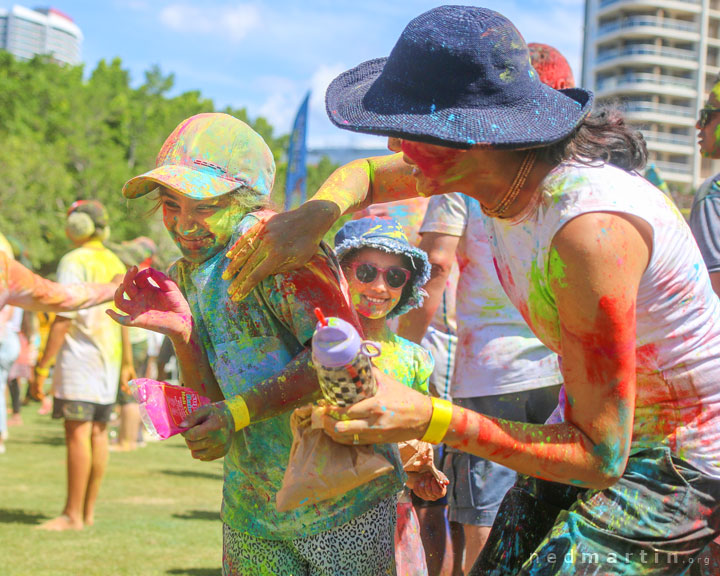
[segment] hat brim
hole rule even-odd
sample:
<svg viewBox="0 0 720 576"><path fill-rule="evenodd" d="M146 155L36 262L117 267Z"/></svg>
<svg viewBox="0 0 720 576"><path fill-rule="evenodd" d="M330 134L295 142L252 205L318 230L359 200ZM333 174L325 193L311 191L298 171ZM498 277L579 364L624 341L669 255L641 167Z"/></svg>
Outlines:
<svg viewBox="0 0 720 576"><path fill-rule="evenodd" d="M342 74L332 81L326 92L326 109L331 122L341 129L465 149L478 145L485 145L500 149L516 149L542 147L563 139L572 133L592 108L593 94L587 90L576 88L559 91L539 82L535 84L534 93L525 95L511 106L506 105L491 107L429 107L426 102L415 100L408 90L377 82L388 58L369 60Z"/></svg>
<svg viewBox="0 0 720 576"><path fill-rule="evenodd" d="M215 177L182 165L163 165L131 179L124 184L122 191L124 196L131 199L143 196L162 186L169 188L189 198L200 200L224 195L238 188L239 183Z"/></svg>

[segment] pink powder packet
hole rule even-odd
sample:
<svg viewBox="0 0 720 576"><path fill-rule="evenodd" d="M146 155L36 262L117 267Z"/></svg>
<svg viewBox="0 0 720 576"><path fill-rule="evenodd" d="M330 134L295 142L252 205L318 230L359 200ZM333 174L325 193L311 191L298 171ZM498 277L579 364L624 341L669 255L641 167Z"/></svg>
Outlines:
<svg viewBox="0 0 720 576"><path fill-rule="evenodd" d="M168 383L145 378L140 378L129 381L128 385L139 405L141 417L146 428L151 435L164 439L187 430L179 425L186 416L200 407L211 403L210 399L202 396L192 389L181 386L175 386Z"/></svg>

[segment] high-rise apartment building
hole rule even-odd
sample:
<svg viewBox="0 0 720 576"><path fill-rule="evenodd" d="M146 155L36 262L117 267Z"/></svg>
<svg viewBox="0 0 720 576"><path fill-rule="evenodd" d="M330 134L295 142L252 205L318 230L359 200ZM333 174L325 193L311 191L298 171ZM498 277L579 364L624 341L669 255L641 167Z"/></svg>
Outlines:
<svg viewBox="0 0 720 576"><path fill-rule="evenodd" d="M668 182L682 190L696 187L708 176L720 170L720 164L699 157L695 125L698 113L720 71L720 0L586 0L582 86L594 91L598 101L618 101L624 108L628 122L642 129L647 142L650 159Z"/></svg>
<svg viewBox="0 0 720 576"><path fill-rule="evenodd" d="M49 8L30 9L16 5L8 10L0 9L0 49L4 49L20 59L30 59L37 54L47 54L59 62L75 65L81 64L81 45L83 37L81 30L68 16L57 10Z"/></svg>

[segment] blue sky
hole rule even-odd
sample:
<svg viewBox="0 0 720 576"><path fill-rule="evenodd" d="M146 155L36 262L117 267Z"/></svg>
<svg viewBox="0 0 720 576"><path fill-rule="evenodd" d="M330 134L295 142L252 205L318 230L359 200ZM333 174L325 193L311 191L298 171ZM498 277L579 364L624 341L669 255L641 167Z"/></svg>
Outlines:
<svg viewBox="0 0 720 576"><path fill-rule="evenodd" d="M85 37L82 50L86 69L91 70L99 60L120 57L136 83L142 82L144 70L157 63L165 73L175 73L175 92L197 90L220 106L246 107L251 116L264 115L281 133L289 131L296 110L307 90L313 90L308 131L308 143L311 148L330 146L383 146L377 137L357 135L334 128L325 117L324 92L329 81L341 72L365 60L388 55L403 28L412 18L443 2L420 0L262 0L248 2L223 0L51 0L49 5L68 14L81 28ZM502 12L514 22L528 42L543 42L553 45L566 55L579 81L584 0L487 0L476 2L465 0L466 4L482 6ZM13 3L0 0L0 7L10 7ZM18 2L29 7L46 4Z"/></svg>

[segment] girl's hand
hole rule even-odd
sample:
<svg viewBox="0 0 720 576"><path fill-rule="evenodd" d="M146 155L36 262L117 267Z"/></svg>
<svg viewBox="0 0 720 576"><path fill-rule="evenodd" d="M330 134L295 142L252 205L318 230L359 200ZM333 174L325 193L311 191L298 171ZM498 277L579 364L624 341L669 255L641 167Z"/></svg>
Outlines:
<svg viewBox="0 0 720 576"><path fill-rule="evenodd" d="M261 217L261 221L247 231L225 255L232 260L223 274L225 281L234 278L228 289L228 293L235 302L242 300L259 282L269 275L286 272L300 268L314 256L324 235L331 227L339 216L339 210L334 204L324 201L311 201L296 209L288 212L273 215L269 213Z"/></svg>
<svg viewBox="0 0 720 576"><path fill-rule="evenodd" d="M193 458L205 461L211 461L225 456L231 445L235 427L235 423L231 413L224 402L219 402L206 406L192 412L179 425L188 429L182 433L187 445L191 452Z"/></svg>
<svg viewBox="0 0 720 576"><path fill-rule="evenodd" d="M106 313L123 326L138 327L158 332L167 335L172 339L180 339L185 342L189 341L193 324L189 305L175 283L163 273L151 268L139 272L136 266L128 270L122 283L115 293L114 304L124 315L119 314L109 308Z"/></svg>
<svg viewBox="0 0 720 576"><path fill-rule="evenodd" d="M344 444L361 444L392 443L421 438L427 429L431 418L433 409L430 397L415 391L394 380L374 367L373 373L378 383L378 391L376 395L346 408L327 406L323 408L322 422L325 432L338 442Z"/></svg>
<svg viewBox="0 0 720 576"><path fill-rule="evenodd" d="M408 473L408 477L407 486L420 498L427 501L434 501L439 499L446 495L449 481L445 475L438 471L437 474L441 477L437 477L432 472L418 473Z"/></svg>

